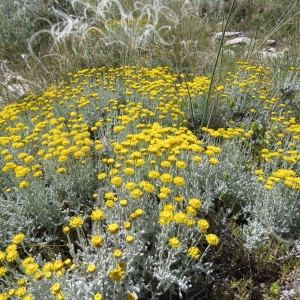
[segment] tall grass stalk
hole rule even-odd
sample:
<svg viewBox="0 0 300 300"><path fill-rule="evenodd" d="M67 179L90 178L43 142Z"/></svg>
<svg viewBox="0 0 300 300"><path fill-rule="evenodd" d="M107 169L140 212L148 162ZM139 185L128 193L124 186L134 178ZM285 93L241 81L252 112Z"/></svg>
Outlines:
<svg viewBox="0 0 300 300"><path fill-rule="evenodd" d="M236 0L233 0L225 24L223 28L222 33L220 44L218 50L217 56L215 61L213 71L212 73L208 91L205 103L204 113L202 119L201 123L200 128L203 126L207 115L209 103L210 103L210 98L214 81L214 78L216 74L216 70L218 65L219 59L220 59L223 47L226 29L227 29L230 19L232 15ZM209 125L212 113L211 113L206 125L206 127L209 127ZM222 66L220 66L221 70ZM214 106L215 105L213 105L212 110Z"/></svg>

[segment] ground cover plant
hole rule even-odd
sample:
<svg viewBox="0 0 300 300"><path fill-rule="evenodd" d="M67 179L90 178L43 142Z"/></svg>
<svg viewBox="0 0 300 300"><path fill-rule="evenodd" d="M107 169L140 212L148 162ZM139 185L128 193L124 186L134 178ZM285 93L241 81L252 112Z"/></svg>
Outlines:
<svg viewBox="0 0 300 300"><path fill-rule="evenodd" d="M295 1L289 2L279 20L274 17L267 23L262 22L267 11L277 13L284 6L274 1L261 10L262 1L235 1L223 4L203 1L157 1L133 2L132 1L68 1L36 2L35 11L16 9L19 19L6 18L1 30L9 32L8 22L36 19L35 27L30 21L22 34L27 37L29 55L22 61L8 58L27 71L1 67L10 73L24 76L22 82L32 91L14 103L6 103L0 113L0 220L0 299L221 299L276 299L280 297L297 297L300 213L299 194L300 185L299 148L299 65L293 51L281 60L262 61L257 54L262 41L247 48L236 48L234 58L225 55L224 40L218 45L211 38L210 27L219 28L210 20L227 22L223 30L230 25L245 27L247 18L255 17L259 27L258 35L282 34L281 29L287 25L291 35L299 29ZM13 54L1 50L2 59ZM39 73L39 79L34 80L30 76ZM213 51L203 55L211 46Z"/></svg>

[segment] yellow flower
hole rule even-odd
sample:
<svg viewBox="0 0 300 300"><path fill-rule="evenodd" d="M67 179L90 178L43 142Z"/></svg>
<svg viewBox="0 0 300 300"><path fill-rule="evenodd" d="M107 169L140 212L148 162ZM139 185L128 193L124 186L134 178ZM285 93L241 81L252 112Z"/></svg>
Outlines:
<svg viewBox="0 0 300 300"><path fill-rule="evenodd" d="M100 180L102 180L106 178L106 173L99 173L97 178Z"/></svg>
<svg viewBox="0 0 300 300"><path fill-rule="evenodd" d="M114 200L115 196L115 193L113 192L107 192L106 194L105 192L104 198L110 200Z"/></svg>
<svg viewBox="0 0 300 300"><path fill-rule="evenodd" d="M200 199L194 198L193 198L189 200L189 205L196 209L200 209L202 207L202 203Z"/></svg>
<svg viewBox="0 0 300 300"><path fill-rule="evenodd" d="M24 177L31 171L30 168L25 167L21 166L16 166L14 170L16 178Z"/></svg>
<svg viewBox="0 0 300 300"><path fill-rule="evenodd" d="M94 273L96 270L96 266L93 264L92 264L88 266L87 271L90 273Z"/></svg>
<svg viewBox="0 0 300 300"><path fill-rule="evenodd" d="M107 164L113 165L115 162L116 161L112 158L108 158L106 162L107 162Z"/></svg>
<svg viewBox="0 0 300 300"><path fill-rule="evenodd" d="M192 246L194 247L190 247L188 250L188 252L189 256L190 256L195 259L198 259L200 257L201 253L199 249L199 248Z"/></svg>
<svg viewBox="0 0 300 300"><path fill-rule="evenodd" d="M0 267L0 277L3 277L6 273L8 270L6 267Z"/></svg>
<svg viewBox="0 0 300 300"><path fill-rule="evenodd" d="M185 198L181 195L179 194L175 196L175 201L178 202L182 202L184 199Z"/></svg>
<svg viewBox="0 0 300 300"><path fill-rule="evenodd" d="M98 293L94 295L93 300L103 300L103 295L99 293Z"/></svg>
<svg viewBox="0 0 300 300"><path fill-rule="evenodd" d="M173 213L170 211L161 211L159 214L160 219L159 220L159 224L164 225L164 226L169 225L169 223L173 221Z"/></svg>
<svg viewBox="0 0 300 300"><path fill-rule="evenodd" d="M13 239L13 243L15 244L19 244L22 243L25 238L25 235L21 233L16 235L15 235Z"/></svg>
<svg viewBox="0 0 300 300"><path fill-rule="evenodd" d="M61 289L61 287L60 283L55 283L51 288L52 294L55 295L59 293Z"/></svg>
<svg viewBox="0 0 300 300"><path fill-rule="evenodd" d="M154 179L155 179L160 177L160 173L158 171L154 170L150 171L149 170L148 177Z"/></svg>
<svg viewBox="0 0 300 300"><path fill-rule="evenodd" d="M24 188L29 186L30 184L30 182L26 180L19 183L19 188Z"/></svg>
<svg viewBox="0 0 300 300"><path fill-rule="evenodd" d="M124 126L115 126L113 129L114 132L117 133L122 131L126 129L126 127Z"/></svg>
<svg viewBox="0 0 300 300"><path fill-rule="evenodd" d="M93 210L91 214L91 216L90 216L93 221L100 221L104 219L105 217L105 213L100 209L96 209L98 210Z"/></svg>
<svg viewBox="0 0 300 300"><path fill-rule="evenodd" d="M122 256L122 251L119 249L118 249L114 251L114 257L117 258L121 258Z"/></svg>
<svg viewBox="0 0 300 300"><path fill-rule="evenodd" d="M173 182L178 186L184 186L185 184L185 179L182 177L176 176L178 177L174 177Z"/></svg>
<svg viewBox="0 0 300 300"><path fill-rule="evenodd" d="M143 215L144 213L145 212L141 209L137 209L135 212L135 214L139 217Z"/></svg>
<svg viewBox="0 0 300 300"><path fill-rule="evenodd" d="M154 193L155 189L155 186L149 182L147 181L143 181L139 183L139 186L143 188L145 192L150 193Z"/></svg>
<svg viewBox="0 0 300 300"><path fill-rule="evenodd" d="M10 245L6 247L6 252L15 251L17 250L17 245L15 244L10 244Z"/></svg>
<svg viewBox="0 0 300 300"><path fill-rule="evenodd" d="M190 216L196 216L197 215L197 211L194 207L190 206L186 206L186 210L185 208L187 214Z"/></svg>
<svg viewBox="0 0 300 300"><path fill-rule="evenodd" d="M135 166L139 167L145 164L145 160L143 159L137 159L135 162Z"/></svg>
<svg viewBox="0 0 300 300"><path fill-rule="evenodd" d="M69 223L70 227L77 228L81 227L84 223L84 221L81 216L76 216L72 218Z"/></svg>
<svg viewBox="0 0 300 300"><path fill-rule="evenodd" d="M209 228L209 223L208 221L204 219L200 219L197 223L199 228L200 228L201 233L206 234L206 233Z"/></svg>
<svg viewBox="0 0 300 300"><path fill-rule="evenodd" d="M25 258L22 263L23 266L25 267L30 264L35 263L35 259L34 258L30 256L30 257Z"/></svg>
<svg viewBox="0 0 300 300"><path fill-rule="evenodd" d="M110 270L109 272L109 276L112 280L117 281L118 281L122 280L123 276L123 274L124 272L118 269L113 269L115 270Z"/></svg>
<svg viewBox="0 0 300 300"><path fill-rule="evenodd" d="M132 294L128 294L127 299L128 300L137 300L138 298L136 294L134 293L130 293Z"/></svg>
<svg viewBox="0 0 300 300"><path fill-rule="evenodd" d="M56 260L55 262L54 260L53 266L53 270L58 271L62 270L64 268L64 264L62 260Z"/></svg>
<svg viewBox="0 0 300 300"><path fill-rule="evenodd" d="M163 173L160 177L160 180L165 183L172 183L173 179L172 175L171 175L167 173Z"/></svg>
<svg viewBox="0 0 300 300"><path fill-rule="evenodd" d="M130 218L131 220L135 220L138 216L135 212L131 214L130 213Z"/></svg>
<svg viewBox="0 0 300 300"><path fill-rule="evenodd" d="M176 165L179 169L185 169L186 167L186 163L183 161L178 161L177 160Z"/></svg>
<svg viewBox="0 0 300 300"><path fill-rule="evenodd" d="M162 161L161 164L162 167L169 168L171 166L171 162L169 161Z"/></svg>
<svg viewBox="0 0 300 300"><path fill-rule="evenodd" d="M103 237L101 235L98 235L94 236L91 240L91 242L94 246L99 248L100 247L103 245Z"/></svg>
<svg viewBox="0 0 300 300"><path fill-rule="evenodd" d="M136 187L136 183L133 182L129 182L125 184L125 188L128 190L132 190Z"/></svg>
<svg viewBox="0 0 300 300"><path fill-rule="evenodd" d="M119 200L121 201L119 202L122 207L127 207L128 205L128 201L124 199L121 199L123 200Z"/></svg>
<svg viewBox="0 0 300 300"><path fill-rule="evenodd" d="M124 168L123 170L125 174L129 175L133 175L135 172L136 171L132 168Z"/></svg>
<svg viewBox="0 0 300 300"><path fill-rule="evenodd" d="M63 229L63 233L65 234L69 234L70 232L70 227L68 226L64 226Z"/></svg>
<svg viewBox="0 0 300 300"><path fill-rule="evenodd" d="M112 176L111 182L114 186L119 187L121 187L123 181L122 178L118 176L114 176L113 178Z"/></svg>
<svg viewBox="0 0 300 300"><path fill-rule="evenodd" d="M105 202L105 205L109 208L115 207L114 206L114 201L113 200L109 200Z"/></svg>
<svg viewBox="0 0 300 300"><path fill-rule="evenodd" d="M215 154L216 153L212 150L206 150L204 153L208 156L214 156Z"/></svg>
<svg viewBox="0 0 300 300"><path fill-rule="evenodd" d="M27 265L25 270L25 274L28 275L33 275L37 273L39 266L37 263L31 263Z"/></svg>
<svg viewBox="0 0 300 300"><path fill-rule="evenodd" d="M61 173L66 173L67 170L65 169L67 168L61 167L57 169L57 173L63 174Z"/></svg>
<svg viewBox="0 0 300 300"><path fill-rule="evenodd" d="M133 190L132 190L131 194L130 194L132 198L136 198L134 199L141 198L143 196L143 192L139 189L135 189Z"/></svg>
<svg viewBox="0 0 300 300"><path fill-rule="evenodd" d="M6 259L8 262L12 262L16 260L18 256L18 252L15 250L11 250L13 251L9 251L6 256Z"/></svg>
<svg viewBox="0 0 300 300"><path fill-rule="evenodd" d="M173 248L179 248L181 245L181 243L177 237L172 237L174 238L170 238L169 241L169 245Z"/></svg>
<svg viewBox="0 0 300 300"><path fill-rule="evenodd" d="M253 172L257 175L263 175L264 173L264 171L260 169L256 170Z"/></svg>
<svg viewBox="0 0 300 300"><path fill-rule="evenodd" d="M185 214L181 212L177 212L179 213L174 214L174 221L178 223L183 223L181 224L187 223L188 219L188 216Z"/></svg>
<svg viewBox="0 0 300 300"><path fill-rule="evenodd" d="M219 244L219 238L214 234L208 234L207 236L206 234L206 239L209 245L211 245L215 246Z"/></svg>
<svg viewBox="0 0 300 300"><path fill-rule="evenodd" d="M134 241L134 237L130 235L126 237L126 242L128 243L132 243Z"/></svg>
<svg viewBox="0 0 300 300"><path fill-rule="evenodd" d="M119 225L115 223L113 224L109 224L107 228L108 231L113 234L117 233L119 229Z"/></svg>
<svg viewBox="0 0 300 300"><path fill-rule="evenodd" d="M209 161L210 163L216 165L214 164L218 164L221 162L216 158L210 158Z"/></svg>
<svg viewBox="0 0 300 300"><path fill-rule="evenodd" d="M6 254L2 251L0 251L0 262L5 260Z"/></svg>
<svg viewBox="0 0 300 300"><path fill-rule="evenodd" d="M35 274L34 277L35 280L39 280L43 279L44 275L44 273L43 272L39 272Z"/></svg>
<svg viewBox="0 0 300 300"><path fill-rule="evenodd" d="M27 290L25 286L23 286L19 287L17 290L16 288L15 295L16 296L20 297L25 295L26 291Z"/></svg>
<svg viewBox="0 0 300 300"><path fill-rule="evenodd" d="M124 227L126 230L130 230L131 228L131 223L127 221L128 222L124 222Z"/></svg>
<svg viewBox="0 0 300 300"><path fill-rule="evenodd" d="M68 157L66 155L62 155L58 158L58 162L64 162L68 160Z"/></svg>

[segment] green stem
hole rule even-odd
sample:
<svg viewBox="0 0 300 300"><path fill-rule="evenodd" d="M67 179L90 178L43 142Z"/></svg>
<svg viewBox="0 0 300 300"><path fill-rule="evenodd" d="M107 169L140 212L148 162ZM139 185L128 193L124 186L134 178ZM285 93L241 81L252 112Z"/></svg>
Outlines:
<svg viewBox="0 0 300 300"><path fill-rule="evenodd" d="M223 46L225 35L226 30L228 26L230 18L232 14L233 8L235 4L236 0L233 0L225 25L222 31L222 33L220 45L218 51L216 60L214 66L211 79L210 82L208 92L205 103L205 108L203 117L201 123L200 128L202 128L206 118L207 114L210 97L212 89L212 87L218 63L221 53ZM209 120L206 126L207 128L209 125Z"/></svg>

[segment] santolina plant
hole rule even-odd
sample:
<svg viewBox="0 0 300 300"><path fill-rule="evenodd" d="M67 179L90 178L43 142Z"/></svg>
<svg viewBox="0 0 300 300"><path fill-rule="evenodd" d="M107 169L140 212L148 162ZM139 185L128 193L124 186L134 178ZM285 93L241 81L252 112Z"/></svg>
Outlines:
<svg viewBox="0 0 300 300"><path fill-rule="evenodd" d="M212 269L209 252L221 242L208 219L216 197L224 197L232 192L231 203L239 201L242 208L261 224L261 235L270 233L294 235L299 205L295 198L299 194L298 169L299 152L297 121L278 99L269 97L270 91L264 87L271 83L268 70L240 62L237 74L229 74L226 84L214 87L211 93L222 105L231 107L230 115L237 112L241 101L249 100L249 109L246 113L249 122L219 129L203 128L201 141L189 128L190 101L197 110L204 103L210 82L208 77L192 77L185 80L185 74L173 75L169 68L160 67L153 69L131 67L87 69L72 74L59 86L51 88L41 96L29 95L24 101L5 107L0 115L1 135L1 193L0 208L2 250L0 254L2 289L1 297L5 299L11 296L32 299L43 295L44 299L132 299L159 298L167 294L182 297L199 284L199 275L209 273ZM271 200L278 194L277 186L282 190L293 209L293 213L284 209L285 205ZM252 163L248 156L256 149L254 136L260 134L260 142L265 141ZM258 119L268 123L263 133L257 129L256 113L262 114ZM282 107L282 114L275 117L272 110L273 104ZM260 241L262 236L256 236L248 241L249 247ZM249 240L251 220L244 231ZM279 145L282 149L277 156L272 154ZM282 117L283 124L278 127L278 119ZM270 138L280 139L274 144ZM288 217L292 222L283 222Z"/></svg>

